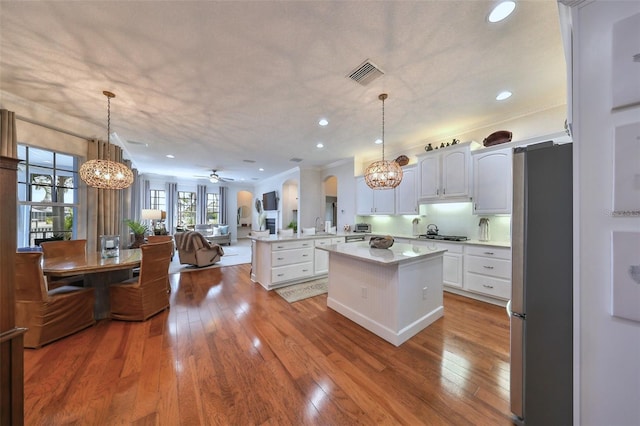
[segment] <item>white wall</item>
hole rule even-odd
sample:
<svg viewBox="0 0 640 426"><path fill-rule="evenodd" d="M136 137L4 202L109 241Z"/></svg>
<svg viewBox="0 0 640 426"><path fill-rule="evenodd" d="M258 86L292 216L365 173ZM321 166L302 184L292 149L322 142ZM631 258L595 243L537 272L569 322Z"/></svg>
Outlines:
<svg viewBox="0 0 640 426"><path fill-rule="evenodd" d="M615 127L640 121L640 105L617 111L611 111L612 75L611 69L612 25L623 18L640 13L640 1L594 1L573 9L574 40L573 44L574 64L573 79L574 155L578 210L576 215L577 225L576 247L578 258L575 292L578 297L574 304L580 319L576 330L579 346L578 373L580 397L578 425L640 425L640 323L611 316L611 231L640 231L640 217L612 217L613 153L613 139ZM629 79L628 84L638 84L638 73L634 81Z"/></svg>
<svg viewBox="0 0 640 426"><path fill-rule="evenodd" d="M355 201L356 187L354 173L354 158L349 158L329 166L321 171L321 181L324 181L327 177L332 176L336 177L337 181L336 195L337 197L337 222L335 225L340 232L346 224L352 226L356 221L356 208Z"/></svg>

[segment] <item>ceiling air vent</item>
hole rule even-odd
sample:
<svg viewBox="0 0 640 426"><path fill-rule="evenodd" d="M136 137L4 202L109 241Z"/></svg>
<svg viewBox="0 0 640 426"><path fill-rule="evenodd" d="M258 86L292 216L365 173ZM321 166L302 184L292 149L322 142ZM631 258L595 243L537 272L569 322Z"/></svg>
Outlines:
<svg viewBox="0 0 640 426"><path fill-rule="evenodd" d="M365 86L380 76L384 75L384 72L378 68L375 64L368 60L367 60L359 66L348 75L347 77L352 80L364 86Z"/></svg>
<svg viewBox="0 0 640 426"><path fill-rule="evenodd" d="M289 161L298 163L303 161L303 159L299 158L294 158L296 157L292 158Z"/></svg>

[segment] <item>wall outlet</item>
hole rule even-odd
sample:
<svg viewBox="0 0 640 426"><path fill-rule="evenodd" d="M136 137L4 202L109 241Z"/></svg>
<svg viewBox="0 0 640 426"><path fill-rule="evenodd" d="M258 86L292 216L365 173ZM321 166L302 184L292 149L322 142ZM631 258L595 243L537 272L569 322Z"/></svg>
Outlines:
<svg viewBox="0 0 640 426"><path fill-rule="evenodd" d="M367 288L365 287L361 287L361 294L362 298L366 299L367 297Z"/></svg>
<svg viewBox="0 0 640 426"><path fill-rule="evenodd" d="M422 296L423 300L426 300L428 296L428 287L424 287L422 290Z"/></svg>

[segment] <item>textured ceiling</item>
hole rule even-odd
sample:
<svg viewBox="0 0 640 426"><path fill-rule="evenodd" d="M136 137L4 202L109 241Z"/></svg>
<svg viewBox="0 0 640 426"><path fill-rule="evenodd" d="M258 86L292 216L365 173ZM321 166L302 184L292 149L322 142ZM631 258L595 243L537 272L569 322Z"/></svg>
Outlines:
<svg viewBox="0 0 640 426"><path fill-rule="evenodd" d="M462 1L342 1L263 1L259 2L169 1L0 2L0 89L59 112L106 127L106 100L101 91L113 91L111 128L141 173L194 177L218 168L220 176L249 180L278 173L296 166L316 168L356 154L369 159L380 153L380 147L371 143L381 135L381 105L377 94L387 91L385 141L389 152L422 145L424 140L454 136L458 133L566 103L566 77L556 1L520 1L513 15L503 23L487 24L486 17L494 1ZM365 87L345 77L368 58L386 73ZM494 96L504 88L515 93L507 102L497 103ZM324 129L316 123L323 116L331 122ZM326 147L318 151L316 143L323 142ZM295 157L304 160L298 164L289 161Z"/></svg>

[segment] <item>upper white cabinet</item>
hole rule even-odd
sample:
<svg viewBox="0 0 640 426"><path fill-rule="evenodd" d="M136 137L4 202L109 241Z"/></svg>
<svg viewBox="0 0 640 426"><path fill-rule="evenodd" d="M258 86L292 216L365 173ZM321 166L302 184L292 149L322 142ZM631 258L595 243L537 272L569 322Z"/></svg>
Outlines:
<svg viewBox="0 0 640 426"><path fill-rule="evenodd" d="M415 166L411 166L409 167L403 168L403 178L399 186L395 188L396 194L396 214L404 214L409 215L418 213L417 192L417 171Z"/></svg>
<svg viewBox="0 0 640 426"><path fill-rule="evenodd" d="M487 152L483 152L484 150L475 151L472 155L473 171L473 210L474 214L507 214L511 213L512 196L512 148L506 148L498 150L494 150Z"/></svg>
<svg viewBox="0 0 640 426"><path fill-rule="evenodd" d="M356 180L357 184L356 185L356 211L357 215L364 215L387 214L391 215L395 214L395 190L391 189L381 190L373 190L367 186L364 177L358 177Z"/></svg>
<svg viewBox="0 0 640 426"><path fill-rule="evenodd" d="M418 164L420 176L419 183L419 199L423 202L434 202L455 200L468 201L470 197L470 171L471 161L470 156L471 142L434 150L419 157Z"/></svg>

